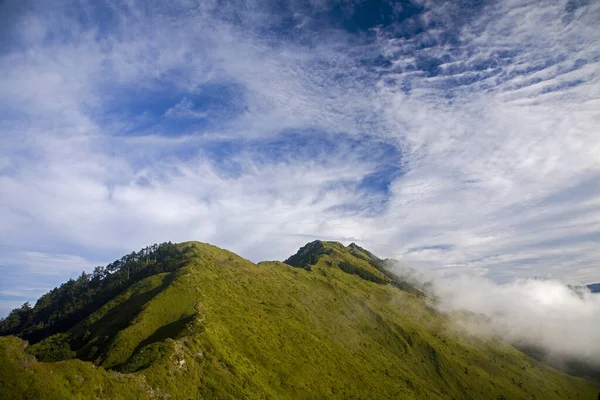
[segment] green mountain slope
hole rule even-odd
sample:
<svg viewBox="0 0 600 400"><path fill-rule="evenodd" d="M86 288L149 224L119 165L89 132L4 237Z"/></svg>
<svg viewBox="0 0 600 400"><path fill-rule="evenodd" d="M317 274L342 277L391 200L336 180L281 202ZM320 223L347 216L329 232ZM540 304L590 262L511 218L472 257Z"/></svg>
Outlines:
<svg viewBox="0 0 600 400"><path fill-rule="evenodd" d="M431 302L424 294L385 271L382 261L359 246L317 241L309 244L285 262L253 263L232 253L207 244L194 242L176 245L166 267L150 252L130 257L128 268L137 274L135 280L123 274L120 286L107 298L104 284L96 282L94 295L107 300L93 306L77 297L65 302L65 308L90 310L59 324L50 317L40 322L45 315L63 315L45 302L46 314L35 308L14 313L0 324L0 331L28 337L31 345L13 337L0 338L0 398L192 398L291 398L512 399L573 399L596 398L600 384L566 375L536 361L504 343L467 337L454 329L450 320L427 305ZM101 278L111 280L121 269ZM81 287L93 287L82 280Z"/></svg>

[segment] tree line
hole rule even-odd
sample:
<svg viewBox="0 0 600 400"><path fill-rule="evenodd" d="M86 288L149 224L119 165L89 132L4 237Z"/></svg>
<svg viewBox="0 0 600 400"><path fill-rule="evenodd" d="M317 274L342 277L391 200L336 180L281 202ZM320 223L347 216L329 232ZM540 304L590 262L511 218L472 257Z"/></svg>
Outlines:
<svg viewBox="0 0 600 400"><path fill-rule="evenodd" d="M92 313L132 284L157 273L171 272L180 268L185 262L189 248L167 242L146 247L137 252L133 252L105 266L98 266L90 273L83 272L77 279L71 279L40 297L33 308L28 302L10 312L6 318L0 320L0 335L15 335L34 343L54 334L67 331L84 318Z"/></svg>

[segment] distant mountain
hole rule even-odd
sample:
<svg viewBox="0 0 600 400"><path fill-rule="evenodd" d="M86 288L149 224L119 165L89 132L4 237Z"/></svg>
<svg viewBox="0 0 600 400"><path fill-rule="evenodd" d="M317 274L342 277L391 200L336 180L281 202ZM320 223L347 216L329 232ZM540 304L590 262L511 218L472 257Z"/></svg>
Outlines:
<svg viewBox="0 0 600 400"><path fill-rule="evenodd" d="M594 293L600 293L600 283L595 283L597 284L591 284L587 286L593 294Z"/></svg>
<svg viewBox="0 0 600 400"><path fill-rule="evenodd" d="M42 296L34 306L24 305L0 322L0 333L7 336L0 338L0 399L120 398L141 399L351 398L360 399L543 399L596 398L600 384L563 374L531 358L507 344L464 336L445 316L438 313L422 291L386 270L386 263L356 244L316 241L306 245L284 263L276 261L255 264L228 251L205 243L160 244L127 255L103 268L70 281Z"/></svg>

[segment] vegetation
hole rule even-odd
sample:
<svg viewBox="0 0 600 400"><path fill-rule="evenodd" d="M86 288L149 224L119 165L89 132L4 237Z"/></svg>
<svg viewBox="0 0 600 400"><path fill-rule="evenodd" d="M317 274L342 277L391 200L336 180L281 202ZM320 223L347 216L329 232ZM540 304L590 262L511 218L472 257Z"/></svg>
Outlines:
<svg viewBox="0 0 600 400"><path fill-rule="evenodd" d="M91 363L78 360L54 363L42 363L36 362L34 357L24 351L26 343L14 337L0 337L0 399L49 399L53 400L76 399L149 399L157 397L144 381L143 377L132 374L123 374L98 368Z"/></svg>
<svg viewBox="0 0 600 400"><path fill-rule="evenodd" d="M7 335L16 334L34 343L53 334L66 331L132 284L146 277L163 272L173 271L184 265L186 249L169 242L145 248L137 252L133 252L110 264L105 267L100 266L95 268L92 274L83 273L77 280L72 279L42 296L33 308L27 302L20 308L13 310L6 319L0 321L0 335Z"/></svg>
<svg viewBox="0 0 600 400"><path fill-rule="evenodd" d="M570 399L596 398L600 384L566 375L532 359L505 343L468 337L453 328L451 321L428 306L428 300L417 290L399 290L400 280L387 272L379 259L354 244L347 247L335 242L312 242L285 262L252 263L232 253L207 244L195 242L173 245L175 258L132 257L139 267L129 269L130 277L101 304L93 308L85 298L92 296L84 291L69 300L55 294L44 307L52 309L53 319L35 308L14 312L1 325L4 332L38 340L30 346L16 337L0 338L0 398L170 398L175 399L208 398L309 398L546 399ZM101 280L112 280L121 268Z"/></svg>
<svg viewBox="0 0 600 400"><path fill-rule="evenodd" d="M317 240L306 245L300 249L297 253L286 260L285 263L296 267L300 267L309 270L320 261L331 267L336 267L348 273L357 275L366 280L378 283L391 283L392 277L383 267L383 261L353 243L347 248L340 243L334 242L327 243L322 241Z"/></svg>

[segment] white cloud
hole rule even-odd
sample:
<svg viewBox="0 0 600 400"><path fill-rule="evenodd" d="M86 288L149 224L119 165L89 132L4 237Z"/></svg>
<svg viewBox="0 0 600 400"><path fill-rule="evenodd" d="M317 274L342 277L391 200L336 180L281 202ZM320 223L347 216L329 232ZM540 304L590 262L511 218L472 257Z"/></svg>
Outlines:
<svg viewBox="0 0 600 400"><path fill-rule="evenodd" d="M549 280L518 280L512 283L500 285L481 278L463 276L458 278L433 281L433 290L439 297L439 307L445 311L467 310L478 315L465 320L465 327L474 333L484 333L493 334L518 345L541 348L548 352L547 357L556 362L568 357L575 357L600 367L600 348L596 345L600 339L600 295L584 291L577 293L560 282ZM481 315L488 317L484 319L477 318Z"/></svg>
<svg viewBox="0 0 600 400"><path fill-rule="evenodd" d="M399 226L394 255L409 261L438 266L486 267L493 277L537 275L542 269L561 279L576 279L579 269L597 265L597 243L600 238L598 205L600 160L598 120L600 115L593 107L600 91L598 68L599 42L590 30L600 10L597 4L585 7L578 19L565 27L564 22L554 16L563 14L564 4L551 5L535 2L517 7L510 3L503 3L490 8L461 31L458 57L457 47L437 49L437 56L447 56L462 69L477 57L491 58L502 51L515 53L517 61L502 68L500 73L488 79L447 91L452 93L450 100L429 84L430 78L411 78L415 73L396 74L395 79L412 79L413 87L419 89L407 94L394 87L382 86L381 96L391 129L407 142L404 156L411 171L394 184L395 195L388 215L382 217L380 224L393 219ZM438 242L454 245L450 250L413 254L408 253L409 248L429 246ZM560 85L575 78L583 80L576 86L544 95L540 89ZM515 90L516 83L524 81L523 74L545 79L540 83ZM587 64L572 72L557 74L558 70L577 61L586 60ZM382 249L391 246L388 229L382 236L371 239L373 243L386 242ZM407 43L395 41L388 43L388 53L398 52ZM535 66L554 58L563 59L544 68ZM449 76L432 78L449 81ZM470 58L462 58L464 53L473 54ZM525 73L529 68L538 72ZM493 264L493 259L505 262Z"/></svg>
<svg viewBox="0 0 600 400"><path fill-rule="evenodd" d="M198 239L226 247L254 260L284 258L312 237L358 241L375 253L446 271L470 270L499 280L542 275L572 281L600 280L598 240L600 235L600 112L599 39L595 29L600 5L593 3L579 8L569 23L555 16L565 15L565 2L507 2L482 8L459 22L451 42L444 42L444 28L407 39L389 37L382 29L376 42L368 43L330 29L329 35L305 34L301 41L264 34L280 20L258 4L246 4L244 21L236 26L227 17L238 10L223 8L216 15L209 2L191 8L175 1L169 7L141 10L132 3L126 11L116 8L105 26L70 19L60 6L53 9L51 18L38 8L27 16L36 29L14 28L20 44L0 56L0 144L0 240L19 254L74 248L114 256L154 242ZM380 140L401 150L403 173L390 185L389 194L357 190L362 178L378 170ZM292 131L308 137L332 138L330 148L316 141L311 149L274 158L256 143L282 139ZM234 111L222 115L198 110L192 101L208 83L234 87L225 107ZM215 119L208 129L189 125L173 137L167 122L207 117ZM431 77L417 66L419 56L438 60L440 74ZM456 11L453 2L430 10L423 18L425 22ZM393 68L369 67L361 62L381 54L391 60ZM214 146L237 146L243 150L220 154ZM373 216L372 207L385 197L385 205ZM349 137L363 141L360 150L351 144ZM299 25L313 26L308 15Z"/></svg>
<svg viewBox="0 0 600 400"><path fill-rule="evenodd" d="M167 116L203 119L208 117L208 113L194 110L194 106L192 102L188 99L183 99L183 100L167 110L164 115Z"/></svg>
<svg viewBox="0 0 600 400"><path fill-rule="evenodd" d="M0 263L7 264L17 265L24 269L24 272L37 275L57 275L79 273L85 270L90 271L96 266L102 263L98 262L94 263L82 257L66 254L60 254L46 253L34 251L24 251L16 253L12 256L4 257L0 258ZM2 291L1 294L7 295L8 292L16 293L14 290L12 291ZM32 289L19 288L18 291L26 291Z"/></svg>

